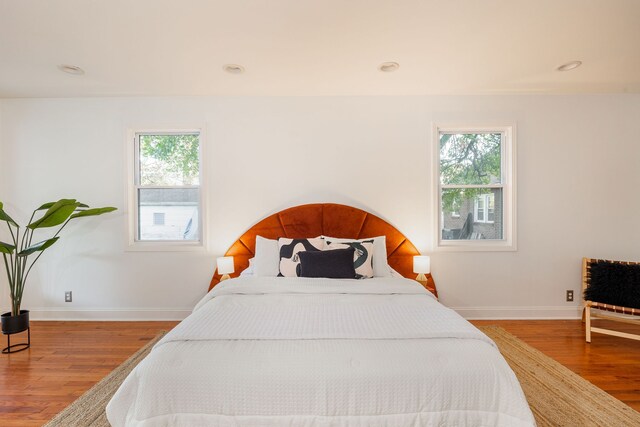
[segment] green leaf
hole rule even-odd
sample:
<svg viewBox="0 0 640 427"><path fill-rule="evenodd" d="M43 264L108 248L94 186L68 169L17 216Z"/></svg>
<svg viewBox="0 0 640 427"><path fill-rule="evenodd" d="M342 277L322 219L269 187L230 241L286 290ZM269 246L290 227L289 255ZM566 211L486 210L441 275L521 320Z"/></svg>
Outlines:
<svg viewBox="0 0 640 427"><path fill-rule="evenodd" d="M70 216L71 219L76 218L82 217L102 215L102 214L111 212L117 210L117 208L113 207L104 207L102 208L95 208L79 211Z"/></svg>
<svg viewBox="0 0 640 427"><path fill-rule="evenodd" d="M51 208L56 202L50 202L46 203L37 208L36 211L40 210L47 209ZM89 208L89 206L83 203L78 202L78 207L81 208Z"/></svg>
<svg viewBox="0 0 640 427"><path fill-rule="evenodd" d="M15 227L19 227L17 223L3 210L3 204L4 203L0 202L0 220L7 222Z"/></svg>
<svg viewBox="0 0 640 427"><path fill-rule="evenodd" d="M33 229L57 226L66 221L80 204L74 199L61 199L53 204L45 213L42 217L34 222L30 223L27 227Z"/></svg>
<svg viewBox="0 0 640 427"><path fill-rule="evenodd" d="M38 251L43 251L53 245L60 237L53 237L55 238L48 239L32 245L18 253L18 256L24 257Z"/></svg>
<svg viewBox="0 0 640 427"><path fill-rule="evenodd" d="M11 254L14 252L15 248L15 246L4 242L0 241L0 253Z"/></svg>
<svg viewBox="0 0 640 427"><path fill-rule="evenodd" d="M36 211L40 210L47 209L51 208L56 202L50 202L46 203L37 208Z"/></svg>

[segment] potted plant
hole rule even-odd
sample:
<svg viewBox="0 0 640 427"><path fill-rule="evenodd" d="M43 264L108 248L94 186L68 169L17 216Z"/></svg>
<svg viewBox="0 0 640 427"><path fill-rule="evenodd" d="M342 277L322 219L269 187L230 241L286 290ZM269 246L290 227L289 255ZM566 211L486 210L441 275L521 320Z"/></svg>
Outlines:
<svg viewBox="0 0 640 427"><path fill-rule="evenodd" d="M21 332L27 329L29 325L29 310L21 310L22 297L29 273L44 251L57 242L61 231L73 219L99 215L117 210L113 207L92 208L73 199L61 199L55 202L46 203L34 210L26 227L22 228L4 211L2 202L0 202L0 221L4 221L8 227L12 242L8 243L0 241L0 252L3 256L5 269L10 287L11 311L1 315L2 334L11 334ZM59 227L53 236L36 243L32 242L35 230L54 227ZM45 212L41 215L37 215L41 212Z"/></svg>

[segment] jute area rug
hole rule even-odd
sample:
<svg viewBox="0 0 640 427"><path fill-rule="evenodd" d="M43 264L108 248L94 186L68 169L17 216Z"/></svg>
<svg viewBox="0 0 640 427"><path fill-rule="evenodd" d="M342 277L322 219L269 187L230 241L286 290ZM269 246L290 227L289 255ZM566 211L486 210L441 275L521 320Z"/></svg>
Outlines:
<svg viewBox="0 0 640 427"><path fill-rule="evenodd" d="M486 326L479 328L494 341L520 381L522 387L539 427L554 426L578 427L601 426L613 427L640 426L640 414L631 408L590 383L552 359L497 326ZM161 333L55 417L44 427L109 427L104 408L129 373L150 351L152 347L163 335Z"/></svg>
<svg viewBox="0 0 640 427"><path fill-rule="evenodd" d="M640 413L600 389L557 362L507 332L503 328L495 326L487 326L479 328L497 344L502 354L518 378L539 427L552 426L580 427L597 426L619 427L640 426Z"/></svg>

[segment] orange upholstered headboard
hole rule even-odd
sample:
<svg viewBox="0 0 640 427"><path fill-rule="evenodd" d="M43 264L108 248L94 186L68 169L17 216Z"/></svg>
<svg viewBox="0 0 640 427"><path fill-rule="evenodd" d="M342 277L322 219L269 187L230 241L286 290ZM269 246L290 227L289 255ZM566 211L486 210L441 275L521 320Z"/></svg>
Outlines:
<svg viewBox="0 0 640 427"><path fill-rule="evenodd" d="M276 239L281 237L294 238L307 238L325 235L340 238L354 238L359 239L384 235L386 239L388 262L390 266L404 276L413 278L413 256L420 254L414 245L392 225L376 216L367 212L353 207L338 204L324 203L322 204L309 204L289 208L274 214L260 221L243 234L229 249L225 255L234 257L235 272L231 277L237 277L241 271L248 267L250 258L254 257L256 236L260 236L271 239ZM211 281L209 289L213 288L220 280L220 276L216 271Z"/></svg>

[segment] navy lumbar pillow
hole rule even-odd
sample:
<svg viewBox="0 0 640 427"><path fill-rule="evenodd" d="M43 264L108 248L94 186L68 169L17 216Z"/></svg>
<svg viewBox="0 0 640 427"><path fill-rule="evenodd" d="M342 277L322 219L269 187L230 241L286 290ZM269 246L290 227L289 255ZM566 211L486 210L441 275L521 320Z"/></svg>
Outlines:
<svg viewBox="0 0 640 427"><path fill-rule="evenodd" d="M354 248L351 247L343 249L339 249L328 251L302 251L297 254L300 260L299 269L299 277L317 277L339 279L356 279L356 274L354 264Z"/></svg>
<svg viewBox="0 0 640 427"><path fill-rule="evenodd" d="M325 239L325 245L324 250L329 250L342 249L350 247L354 247L354 268L356 272L356 278L361 279L374 277L373 257L374 247L374 240L346 242L333 242Z"/></svg>

